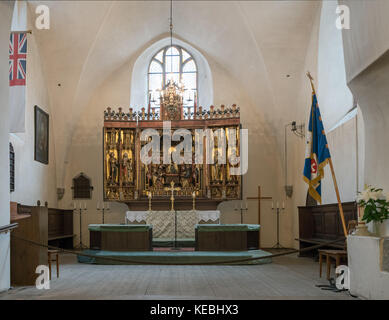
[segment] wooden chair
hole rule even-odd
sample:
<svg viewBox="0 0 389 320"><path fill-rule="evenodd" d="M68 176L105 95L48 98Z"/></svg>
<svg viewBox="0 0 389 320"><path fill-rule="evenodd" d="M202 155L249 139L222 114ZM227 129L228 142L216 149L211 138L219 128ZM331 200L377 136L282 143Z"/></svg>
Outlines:
<svg viewBox="0 0 389 320"><path fill-rule="evenodd" d="M56 263L57 279L59 276L59 250L48 250L48 255L49 273L49 277L51 281L51 262L54 261L56 261ZM53 256L55 257L54 260L53 260Z"/></svg>
<svg viewBox="0 0 389 320"><path fill-rule="evenodd" d="M337 267L339 266L342 259L347 259L347 251L345 250L319 250L319 265L320 270L319 272L321 278L322 274L322 268L323 256L327 257L326 258L327 276L327 280L331 279L330 278L331 272L331 259L335 259L335 266Z"/></svg>
<svg viewBox="0 0 389 320"><path fill-rule="evenodd" d="M319 254L319 270L320 278L322 275L322 269L323 257L326 257L327 276L327 280L329 280L331 275L331 259L335 259L335 267L339 266L342 259L347 261L347 247L346 250L330 250L326 249L318 250ZM350 220L348 223L348 234L350 234L354 231L357 224L358 223L354 220Z"/></svg>

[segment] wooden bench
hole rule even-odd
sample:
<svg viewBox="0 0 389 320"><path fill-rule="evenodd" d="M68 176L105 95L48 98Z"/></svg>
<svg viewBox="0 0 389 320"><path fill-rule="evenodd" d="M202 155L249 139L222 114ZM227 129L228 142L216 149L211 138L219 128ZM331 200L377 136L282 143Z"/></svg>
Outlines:
<svg viewBox="0 0 389 320"><path fill-rule="evenodd" d="M339 239L339 243L334 243L322 248L323 249L336 249L345 250L346 243L345 243L343 230L340 218L338 203L314 206L298 207L299 215L299 238L297 239L299 242L299 248L302 249L312 246ZM347 202L342 204L345 218L346 226L352 220L357 220L357 206L355 202ZM318 250L313 250L308 252L300 253L300 256L318 256Z"/></svg>

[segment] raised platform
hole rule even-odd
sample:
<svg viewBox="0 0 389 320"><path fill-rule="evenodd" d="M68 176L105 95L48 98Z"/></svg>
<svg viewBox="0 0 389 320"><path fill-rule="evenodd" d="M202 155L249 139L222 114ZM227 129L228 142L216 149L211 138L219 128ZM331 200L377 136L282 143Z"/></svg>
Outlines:
<svg viewBox="0 0 389 320"><path fill-rule="evenodd" d="M271 258L267 258L256 260L241 262L235 262L244 259L262 257L271 255L270 253L262 250L236 251L221 251L217 252L213 251L165 251L167 252L161 251L122 251L122 252L98 250L85 250L81 252L91 256L87 257L79 255L77 256L78 262L82 263L112 265L120 265L145 264L149 263L156 264L160 263L173 265L178 264L212 264L212 262L216 262L225 261L224 265L249 265L266 264L272 262ZM120 261L109 260L109 258L120 260Z"/></svg>
<svg viewBox="0 0 389 320"><path fill-rule="evenodd" d="M152 244L153 248L168 247L173 247L174 245L174 239L152 238ZM183 239L179 238L176 241L176 243L177 247L182 248L194 248L195 246L195 238L187 238Z"/></svg>

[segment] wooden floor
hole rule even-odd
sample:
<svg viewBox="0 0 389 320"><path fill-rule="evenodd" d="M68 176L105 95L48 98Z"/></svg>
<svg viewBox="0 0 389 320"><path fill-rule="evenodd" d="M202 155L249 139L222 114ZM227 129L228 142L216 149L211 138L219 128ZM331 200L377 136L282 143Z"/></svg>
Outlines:
<svg viewBox="0 0 389 320"><path fill-rule="evenodd" d="M231 266L138 266L123 265L119 266L80 264L76 262L75 257L70 255L61 255L60 278L56 278L54 267L53 278L50 290L39 290L34 287L19 287L0 294L0 299L353 299L347 292L337 293L322 290L314 286L318 284L328 284L324 278L320 279L318 275L318 263L308 258L298 258L294 256L286 256L273 259L273 263L261 265Z"/></svg>

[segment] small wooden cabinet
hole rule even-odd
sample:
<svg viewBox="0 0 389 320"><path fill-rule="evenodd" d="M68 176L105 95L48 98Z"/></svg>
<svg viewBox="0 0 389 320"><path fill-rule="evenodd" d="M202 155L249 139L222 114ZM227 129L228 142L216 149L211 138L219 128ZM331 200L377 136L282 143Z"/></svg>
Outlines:
<svg viewBox="0 0 389 320"><path fill-rule="evenodd" d="M90 249L98 250L117 251L148 251L152 250L152 225L126 225L104 224L92 224L88 226L90 233Z"/></svg>
<svg viewBox="0 0 389 320"><path fill-rule="evenodd" d="M237 225L229 224L222 225L214 224L198 224L195 229L196 247L196 251L242 251L259 249L259 233L260 225L235 224Z"/></svg>

